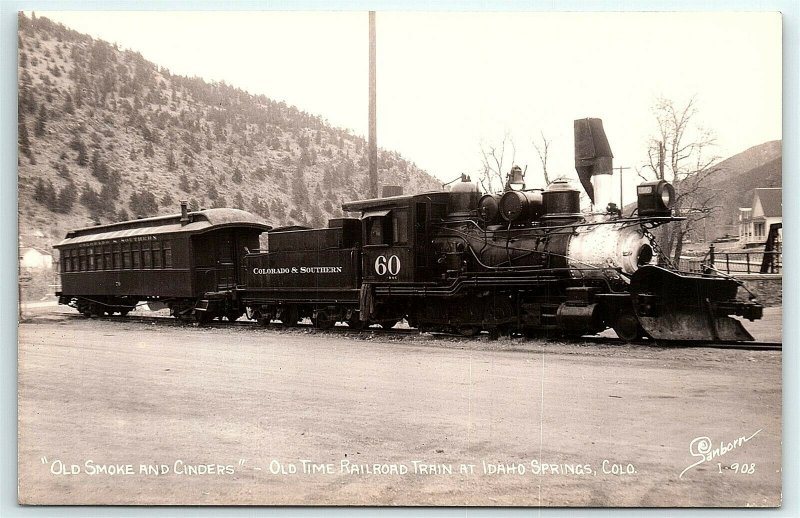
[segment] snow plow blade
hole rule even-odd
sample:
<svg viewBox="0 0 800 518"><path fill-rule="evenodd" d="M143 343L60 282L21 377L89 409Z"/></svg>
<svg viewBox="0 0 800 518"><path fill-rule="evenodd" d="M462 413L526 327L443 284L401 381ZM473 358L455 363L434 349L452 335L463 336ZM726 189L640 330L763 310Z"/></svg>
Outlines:
<svg viewBox="0 0 800 518"><path fill-rule="evenodd" d="M676 272L655 266L645 266L636 271L631 279L631 291L636 315L641 325L650 337L655 339L685 341L754 341L753 337L734 316L741 316L750 320L762 318L763 306L754 300L747 301L737 300L738 283L731 279L719 276Z"/></svg>

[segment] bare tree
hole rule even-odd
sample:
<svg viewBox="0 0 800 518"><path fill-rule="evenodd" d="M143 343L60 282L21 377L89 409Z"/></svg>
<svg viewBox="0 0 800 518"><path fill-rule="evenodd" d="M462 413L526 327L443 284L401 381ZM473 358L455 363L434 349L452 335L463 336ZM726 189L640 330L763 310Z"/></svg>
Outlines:
<svg viewBox="0 0 800 518"><path fill-rule="evenodd" d="M543 131L540 130L541 142L534 138L532 142L538 154L541 163L545 185L549 185L550 182L548 172L547 165L549 148L552 141L547 139Z"/></svg>
<svg viewBox="0 0 800 518"><path fill-rule="evenodd" d="M516 149L514 141L509 131L506 131L500 144L486 143L481 143L481 155L482 161L481 182L487 192L497 192L502 190L505 184L504 177L506 170L511 168L515 162ZM510 160L506 163L507 155L510 151ZM499 186L497 190L494 189L495 184Z"/></svg>
<svg viewBox="0 0 800 518"><path fill-rule="evenodd" d="M697 228L698 223L709 217L718 207L713 204L717 194L708 187L708 181L718 169L714 165L720 158L708 152L715 144L715 136L713 132L702 127L696 120L698 112L695 98L689 99L684 106L663 97L656 100L653 110L658 128L648 147L648 164L637 170L640 177L647 180L655 178L670 181L676 192L674 215L686 217L680 224L662 228L659 243L664 253L671 256L674 264L679 265L684 239Z"/></svg>

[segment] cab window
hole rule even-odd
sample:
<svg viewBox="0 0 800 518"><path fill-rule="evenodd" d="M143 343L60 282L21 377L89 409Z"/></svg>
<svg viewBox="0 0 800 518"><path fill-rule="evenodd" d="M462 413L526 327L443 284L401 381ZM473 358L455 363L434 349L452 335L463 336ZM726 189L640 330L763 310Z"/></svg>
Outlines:
<svg viewBox="0 0 800 518"><path fill-rule="evenodd" d="M408 209L395 209L392 213L392 226L393 244L408 244Z"/></svg>
<svg viewBox="0 0 800 518"><path fill-rule="evenodd" d="M372 217L367 219L368 243L370 245L385 245L391 242L388 235L386 221L387 217Z"/></svg>

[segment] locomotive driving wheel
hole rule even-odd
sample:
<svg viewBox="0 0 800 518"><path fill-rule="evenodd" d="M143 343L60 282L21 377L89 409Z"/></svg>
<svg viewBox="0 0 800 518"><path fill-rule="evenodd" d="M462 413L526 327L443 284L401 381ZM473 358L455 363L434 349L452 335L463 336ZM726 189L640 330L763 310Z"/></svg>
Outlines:
<svg viewBox="0 0 800 518"><path fill-rule="evenodd" d="M390 320L386 320L379 322L379 324L383 329L388 330L393 328L396 324L400 322L400 320L398 319L392 319Z"/></svg>
<svg viewBox="0 0 800 518"><path fill-rule="evenodd" d="M320 329L329 329L333 327L335 323L328 315L325 311L317 311L315 316L313 317L312 322L314 326Z"/></svg>
<svg viewBox="0 0 800 518"><path fill-rule="evenodd" d="M231 309L226 312L224 316L228 321L233 322L237 320L243 315L243 311L236 309Z"/></svg>
<svg viewBox="0 0 800 518"><path fill-rule="evenodd" d="M285 327L295 327L298 325L299 315L298 309L294 306L288 306L280 309L280 318L279 318Z"/></svg>
<svg viewBox="0 0 800 518"><path fill-rule="evenodd" d="M360 319L360 315L358 312L354 312L347 321L347 326L353 329L359 330L364 328L366 323Z"/></svg>

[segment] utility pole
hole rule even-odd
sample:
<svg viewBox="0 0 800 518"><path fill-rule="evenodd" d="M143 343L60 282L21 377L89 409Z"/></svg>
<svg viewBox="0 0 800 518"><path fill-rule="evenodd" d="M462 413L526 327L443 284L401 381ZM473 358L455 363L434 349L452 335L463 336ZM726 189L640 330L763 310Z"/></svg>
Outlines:
<svg viewBox="0 0 800 518"><path fill-rule="evenodd" d="M615 168L619 170L620 184L620 203L619 207L620 211L622 211L624 207L623 202L623 177L622 172L623 170L632 169L629 167L624 167L620 166L620 167Z"/></svg>
<svg viewBox="0 0 800 518"><path fill-rule="evenodd" d="M377 150L376 121L376 45L375 12L369 10L369 123L368 148L369 178L370 198L378 198Z"/></svg>

